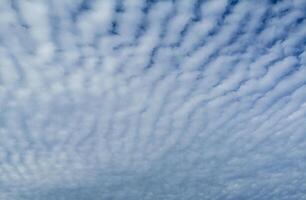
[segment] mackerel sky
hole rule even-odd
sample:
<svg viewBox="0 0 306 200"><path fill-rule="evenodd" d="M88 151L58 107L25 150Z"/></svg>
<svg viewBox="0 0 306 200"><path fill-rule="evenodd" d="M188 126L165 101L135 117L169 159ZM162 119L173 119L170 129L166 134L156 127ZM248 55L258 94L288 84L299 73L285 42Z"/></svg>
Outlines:
<svg viewBox="0 0 306 200"><path fill-rule="evenodd" d="M306 0L150 0L0 0L0 200L214 200L306 200Z"/></svg>

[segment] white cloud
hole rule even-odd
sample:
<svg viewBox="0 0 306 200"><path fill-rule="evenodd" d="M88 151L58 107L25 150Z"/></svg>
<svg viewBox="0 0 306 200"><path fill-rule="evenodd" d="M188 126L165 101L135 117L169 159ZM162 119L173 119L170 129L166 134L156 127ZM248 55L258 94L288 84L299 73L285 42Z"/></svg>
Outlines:
<svg viewBox="0 0 306 200"><path fill-rule="evenodd" d="M304 9L306 5L303 1L280 1L275 4L269 1L256 2L250 1L125 1L33 1L1 1L0 6L0 199L137 199L305 199L305 120L306 116L305 15Z"/></svg>

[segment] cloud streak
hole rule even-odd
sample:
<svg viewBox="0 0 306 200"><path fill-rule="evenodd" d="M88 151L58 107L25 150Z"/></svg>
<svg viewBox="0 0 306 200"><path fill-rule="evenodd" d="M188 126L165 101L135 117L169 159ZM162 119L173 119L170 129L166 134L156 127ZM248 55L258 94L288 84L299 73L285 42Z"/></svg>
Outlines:
<svg viewBox="0 0 306 200"><path fill-rule="evenodd" d="M144 1L140 0L114 1L109 0L97 1L90 0L78 1L63 0L47 1L7 1L0 2L0 199L9 199L191 199L306 199L306 164L305 141L306 99L305 2L301 0L283 1L237 1L225 0L203 1Z"/></svg>

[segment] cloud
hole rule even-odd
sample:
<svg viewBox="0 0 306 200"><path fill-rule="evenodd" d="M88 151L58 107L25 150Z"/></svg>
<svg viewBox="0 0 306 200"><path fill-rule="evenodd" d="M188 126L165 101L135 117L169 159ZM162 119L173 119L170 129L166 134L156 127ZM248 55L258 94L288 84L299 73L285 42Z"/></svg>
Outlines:
<svg viewBox="0 0 306 200"><path fill-rule="evenodd" d="M72 1L68 0L44 1L7 1L0 2L0 199L11 199L175 199L306 199L305 153L306 85L305 20L305 2L297 0L287 1L154 1L131 0L123 1Z"/></svg>

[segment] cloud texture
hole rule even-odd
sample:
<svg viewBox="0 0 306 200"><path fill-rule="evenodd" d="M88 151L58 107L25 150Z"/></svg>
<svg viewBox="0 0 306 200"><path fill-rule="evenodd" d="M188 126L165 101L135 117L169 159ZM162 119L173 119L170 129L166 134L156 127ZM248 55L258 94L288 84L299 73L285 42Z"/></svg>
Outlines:
<svg viewBox="0 0 306 200"><path fill-rule="evenodd" d="M124 1L116 0L3 0L0 4L0 200L45 200L158 199L194 200L198 199L299 200L306 199L306 39L306 0L275 1L193 0L128 0Z"/></svg>

